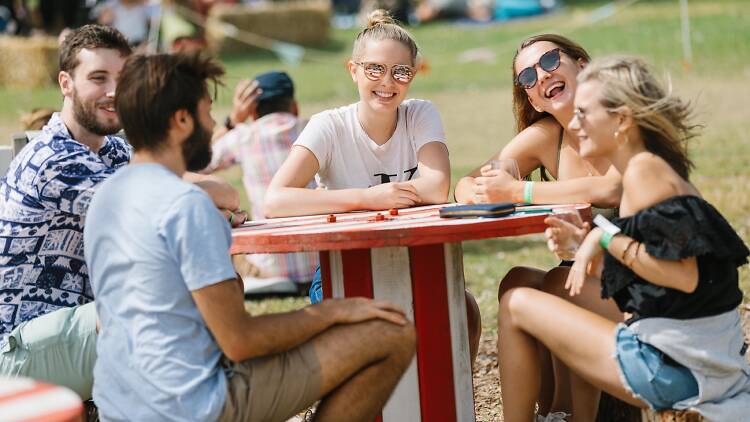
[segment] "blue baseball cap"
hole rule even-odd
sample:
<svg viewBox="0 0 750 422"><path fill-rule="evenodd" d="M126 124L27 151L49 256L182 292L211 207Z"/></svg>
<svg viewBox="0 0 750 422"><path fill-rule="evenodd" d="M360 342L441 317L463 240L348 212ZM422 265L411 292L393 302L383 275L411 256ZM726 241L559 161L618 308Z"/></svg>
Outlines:
<svg viewBox="0 0 750 422"><path fill-rule="evenodd" d="M287 73L279 71L271 71L266 73L258 74L255 78L263 92L259 96L258 101L268 100L279 97L294 97L294 86L291 79Z"/></svg>

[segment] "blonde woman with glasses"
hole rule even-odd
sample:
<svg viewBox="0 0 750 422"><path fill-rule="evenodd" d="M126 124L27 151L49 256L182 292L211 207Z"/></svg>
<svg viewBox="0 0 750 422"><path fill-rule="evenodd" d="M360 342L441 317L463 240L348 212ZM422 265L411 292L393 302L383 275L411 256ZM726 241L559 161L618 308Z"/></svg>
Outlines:
<svg viewBox="0 0 750 422"><path fill-rule="evenodd" d="M412 36L381 9L369 14L369 24L356 37L347 70L359 93L359 101L346 106L324 111L313 116L296 141L288 157L274 177L267 192L264 208L267 217L276 217L362 210L383 210L446 202L450 185L450 166L444 131L438 111L430 101L407 98L409 87L416 76L420 61L419 49ZM481 327L479 309L473 297L466 292L472 362L477 353ZM319 269L310 290L311 301L315 304L323 299ZM317 175L325 189L312 190L304 187Z"/></svg>
<svg viewBox="0 0 750 422"><path fill-rule="evenodd" d="M601 389L633 405L658 409L697 409L708 421L746 420L750 401L750 374L737 307L742 301L737 268L746 263L750 251L719 212L703 199L688 178L692 163L687 156L685 142L694 136L694 127L688 123L689 107L666 91L639 58L616 57L590 63L578 76L574 115L568 127L579 142L582 158L607 158L623 176L623 192L620 204L620 217L611 221L601 218L579 247L565 285L572 297L580 293L584 285L601 279L601 296L614 299L620 310L632 316L624 323L617 323L540 290L520 287L509 290L501 299L499 315L503 344L498 357L501 378L504 417L507 422L531 421L539 388L539 363L535 356L540 343L589 384L571 392L581 399ZM591 421L596 417L595 400L574 400L572 421Z"/></svg>

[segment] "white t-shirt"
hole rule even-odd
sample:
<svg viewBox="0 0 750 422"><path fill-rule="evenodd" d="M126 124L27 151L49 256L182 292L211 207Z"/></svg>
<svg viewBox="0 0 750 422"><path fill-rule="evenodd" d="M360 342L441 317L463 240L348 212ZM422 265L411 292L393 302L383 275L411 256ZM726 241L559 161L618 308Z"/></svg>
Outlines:
<svg viewBox="0 0 750 422"><path fill-rule="evenodd" d="M417 154L421 147L430 142L445 142L444 130L437 110L431 102L424 100L410 99L404 101L398 108L398 119L396 128L391 138L381 146L375 143L364 131L357 117L357 103L324 111L313 116L294 144L302 146L311 151L317 159L320 167L318 174L320 184L330 189L365 188L384 183L409 181L417 177Z"/></svg>

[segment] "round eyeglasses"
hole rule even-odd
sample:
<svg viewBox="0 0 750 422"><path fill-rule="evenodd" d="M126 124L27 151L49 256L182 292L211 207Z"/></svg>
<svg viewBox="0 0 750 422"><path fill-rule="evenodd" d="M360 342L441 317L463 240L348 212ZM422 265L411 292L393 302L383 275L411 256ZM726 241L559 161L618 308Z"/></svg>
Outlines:
<svg viewBox="0 0 750 422"><path fill-rule="evenodd" d="M382 79L388 71L389 67L388 65L374 62L355 62L356 65L363 67L364 73L369 80L376 81ZM402 84L407 84L411 82L414 77L416 72L414 68L410 66L401 64L398 64L390 66L391 75L394 80L395 81Z"/></svg>

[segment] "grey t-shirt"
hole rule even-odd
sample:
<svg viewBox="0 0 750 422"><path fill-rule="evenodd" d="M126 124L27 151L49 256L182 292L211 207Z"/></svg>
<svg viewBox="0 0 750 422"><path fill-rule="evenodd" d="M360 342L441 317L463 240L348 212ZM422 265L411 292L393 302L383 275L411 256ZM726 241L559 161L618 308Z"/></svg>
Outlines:
<svg viewBox="0 0 750 422"><path fill-rule="evenodd" d="M204 421L217 419L226 399L226 377L220 365L221 351L208 329L191 296L191 291L236 277L229 255L231 232L228 224L205 193L194 185L185 182L164 167L156 164L138 164L125 167L101 185L91 203L84 231L86 259L102 329L98 337L93 396L104 420L141 420Z"/></svg>

